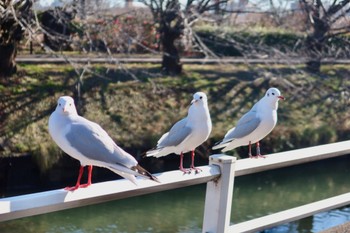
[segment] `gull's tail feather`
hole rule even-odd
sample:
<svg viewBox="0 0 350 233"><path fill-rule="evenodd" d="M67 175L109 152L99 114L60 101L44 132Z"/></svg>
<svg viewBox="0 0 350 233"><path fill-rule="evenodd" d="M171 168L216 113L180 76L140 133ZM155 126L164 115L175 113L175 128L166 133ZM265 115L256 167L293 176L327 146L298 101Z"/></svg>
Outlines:
<svg viewBox="0 0 350 233"><path fill-rule="evenodd" d="M214 150L216 150L222 148L226 146L226 144L216 144L211 148Z"/></svg>
<svg viewBox="0 0 350 233"><path fill-rule="evenodd" d="M233 140L234 139L230 139L232 140L224 141L223 140L216 143L214 145L212 148L214 150L219 149L225 147L227 147ZM227 148L225 148L221 151L224 152L228 150L224 150Z"/></svg>
<svg viewBox="0 0 350 233"><path fill-rule="evenodd" d="M154 148L146 152L145 156L148 157L153 157L151 156L155 157L159 157L156 155L163 149L161 148Z"/></svg>
<svg viewBox="0 0 350 233"><path fill-rule="evenodd" d="M146 152L146 157L155 157L157 158L165 156L173 152L171 149L172 148L166 147L162 147L158 148L155 148L151 150Z"/></svg>
<svg viewBox="0 0 350 233"><path fill-rule="evenodd" d="M138 164L130 168L116 164L109 164L106 166L104 166L112 171L126 179L127 179L136 185L137 185L136 175L137 176L139 176L145 179L148 179L153 180L157 182L159 182L157 178L151 174L139 165Z"/></svg>
<svg viewBox="0 0 350 233"><path fill-rule="evenodd" d="M134 174L130 174L132 173L136 173L135 172L130 170L131 171L126 171L126 168L125 171L121 171L123 170L119 168L121 167L116 168L115 166L108 166L106 167L115 173L126 179L130 181L136 185L137 185L137 183L136 178Z"/></svg>
<svg viewBox="0 0 350 233"><path fill-rule="evenodd" d="M138 164L137 165L131 168L131 169L139 174L139 176L142 176L144 178L155 181L156 182L160 183L161 182L157 179L158 178L154 176L145 169Z"/></svg>

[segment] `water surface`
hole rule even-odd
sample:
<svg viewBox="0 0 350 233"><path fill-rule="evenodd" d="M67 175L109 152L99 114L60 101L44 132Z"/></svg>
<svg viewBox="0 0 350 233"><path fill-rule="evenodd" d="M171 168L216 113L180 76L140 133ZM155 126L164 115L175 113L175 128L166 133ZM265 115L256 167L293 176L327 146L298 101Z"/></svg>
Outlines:
<svg viewBox="0 0 350 233"><path fill-rule="evenodd" d="M193 233L201 232L203 217L205 193L205 184L190 187L167 191L94 205L72 209L0 223L0 233L6 233L31 232L35 233L46 232L56 233L61 232L99 232L152 233L164 232ZM265 172L235 178L234 193L232 207L231 222L236 223L283 210L344 193L350 192L349 174L350 156L344 156L337 158ZM345 222L350 220L350 207L345 207L331 211L317 214L314 216L264 231L270 233L298 233L317 232Z"/></svg>

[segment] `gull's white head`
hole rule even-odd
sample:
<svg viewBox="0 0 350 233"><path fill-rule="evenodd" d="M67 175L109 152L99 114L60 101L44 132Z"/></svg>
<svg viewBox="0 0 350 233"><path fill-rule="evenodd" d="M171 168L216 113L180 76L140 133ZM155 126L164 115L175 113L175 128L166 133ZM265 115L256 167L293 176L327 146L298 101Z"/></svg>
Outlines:
<svg viewBox="0 0 350 233"><path fill-rule="evenodd" d="M191 105L189 108L188 113L188 117L196 122L203 122L202 120L206 120L211 122L210 120L210 116L208 107L207 98L206 94L202 92L196 92L193 96L193 100L191 101ZM200 120L198 119L203 119L201 120Z"/></svg>
<svg viewBox="0 0 350 233"><path fill-rule="evenodd" d="M286 99L282 96L280 91L276 88L269 88L266 93L265 95L265 99L266 98L272 101L272 102L276 102L281 99L282 100Z"/></svg>
<svg viewBox="0 0 350 233"><path fill-rule="evenodd" d="M269 88L266 93L262 100L265 104L269 104L267 105L272 107L270 108L277 110L278 108L278 103L280 99L283 100L285 99L281 94L279 90L276 88Z"/></svg>
<svg viewBox="0 0 350 233"><path fill-rule="evenodd" d="M205 93L201 92L196 92L193 96L193 100L191 101L191 105L207 105L207 97Z"/></svg>
<svg viewBox="0 0 350 233"><path fill-rule="evenodd" d="M77 111L74 103L74 99L72 97L68 96L63 96L59 98L57 103L56 112L57 112L64 115L77 115Z"/></svg>

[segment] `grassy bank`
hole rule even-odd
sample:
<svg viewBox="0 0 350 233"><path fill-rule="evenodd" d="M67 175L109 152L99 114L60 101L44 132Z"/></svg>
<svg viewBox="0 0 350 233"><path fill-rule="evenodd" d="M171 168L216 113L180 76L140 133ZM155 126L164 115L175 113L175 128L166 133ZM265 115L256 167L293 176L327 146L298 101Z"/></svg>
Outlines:
<svg viewBox="0 0 350 233"><path fill-rule="evenodd" d="M252 55L252 51L261 55L264 54L275 57L280 57L281 53L289 54L289 56L305 56L305 51L307 51L306 44L307 33L290 29L283 29L280 27L261 27L257 26L247 27L227 27L206 25L196 26L195 30L197 34L203 41L208 48L218 56L241 56L249 54ZM349 58L348 53L343 49L345 44L349 42L350 38L350 33L347 34L339 35L331 39L326 40L322 51L323 56L327 57L331 54L335 54L334 51L342 51L337 54L337 58Z"/></svg>
<svg viewBox="0 0 350 233"><path fill-rule="evenodd" d="M236 123L237 119L250 109L255 102L262 97L267 89L272 86L278 87L287 100L280 103L279 121L275 129L262 143L264 154L342 140L350 138L349 103L350 67L345 65L323 66L320 74L316 75L304 72L303 67L292 67L285 65L185 65L186 73L178 77L160 75L158 65L142 65L133 64L125 66L126 70L113 67L98 65L91 67L91 72L86 72L81 84L80 99L77 90L76 85L79 80L73 68L68 65L23 65L19 67L18 75L0 84L1 99L0 108L1 115L0 142L0 156L13 156L32 153L44 170L50 167L62 154L49 137L47 125L49 115L54 110L58 96L71 95L76 99L79 113L89 119L99 123L112 137L117 143L128 151L139 156L147 150L155 145L159 137L176 121L185 116L194 91L203 91L208 94L210 111L213 123L213 131L208 141L199 150L199 154L206 156L212 153L210 149L214 142L222 138L226 131ZM240 148L230 153L244 158L247 153L246 148Z"/></svg>

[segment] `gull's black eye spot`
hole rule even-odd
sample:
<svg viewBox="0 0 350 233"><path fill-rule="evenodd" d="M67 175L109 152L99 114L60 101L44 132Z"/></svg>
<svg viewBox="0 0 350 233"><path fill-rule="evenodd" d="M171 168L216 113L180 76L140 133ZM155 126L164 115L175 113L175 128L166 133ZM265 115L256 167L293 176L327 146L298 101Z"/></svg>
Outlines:
<svg viewBox="0 0 350 233"><path fill-rule="evenodd" d="M201 99L204 97L200 96L200 100Z"/></svg>
<svg viewBox="0 0 350 233"><path fill-rule="evenodd" d="M269 97L270 95L268 92L267 96Z"/></svg>
<svg viewBox="0 0 350 233"><path fill-rule="evenodd" d="M61 103L59 103L59 106L61 106Z"/></svg>
<svg viewBox="0 0 350 233"><path fill-rule="evenodd" d="M272 93L272 95L275 95L275 93Z"/></svg>
<svg viewBox="0 0 350 233"><path fill-rule="evenodd" d="M69 105L70 106L72 106L71 102Z"/></svg>

